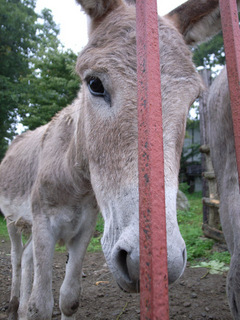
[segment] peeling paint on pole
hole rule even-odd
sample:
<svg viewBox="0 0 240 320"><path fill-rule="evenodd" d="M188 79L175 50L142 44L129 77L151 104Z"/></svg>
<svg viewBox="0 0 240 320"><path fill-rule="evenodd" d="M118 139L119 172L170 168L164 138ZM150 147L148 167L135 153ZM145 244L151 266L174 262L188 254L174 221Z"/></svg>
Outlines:
<svg viewBox="0 0 240 320"><path fill-rule="evenodd" d="M239 182L240 185L240 35L238 13L236 0L220 0L219 2L220 6L222 26L227 68L231 104L233 124L235 141L235 146L237 162Z"/></svg>
<svg viewBox="0 0 240 320"><path fill-rule="evenodd" d="M167 257L165 203L163 143L161 95L160 77L159 52L158 24L156 0L137 0L136 6L137 12L137 48L138 70L138 105L139 127L139 172L140 224L140 288L141 320L146 320L169 319L168 292Z"/></svg>

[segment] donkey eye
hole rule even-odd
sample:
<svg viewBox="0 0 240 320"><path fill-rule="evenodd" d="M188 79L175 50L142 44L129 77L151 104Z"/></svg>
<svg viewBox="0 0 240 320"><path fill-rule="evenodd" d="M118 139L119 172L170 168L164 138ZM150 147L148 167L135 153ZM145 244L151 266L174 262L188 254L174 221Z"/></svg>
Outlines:
<svg viewBox="0 0 240 320"><path fill-rule="evenodd" d="M104 96L105 94L105 90L103 85L100 79L98 78L90 78L88 81L88 87L91 94L95 96Z"/></svg>
<svg viewBox="0 0 240 320"><path fill-rule="evenodd" d="M88 88L90 92L93 96L103 97L103 98L110 106L111 108L111 98L109 93L105 89L100 79L96 77L90 77L87 81Z"/></svg>

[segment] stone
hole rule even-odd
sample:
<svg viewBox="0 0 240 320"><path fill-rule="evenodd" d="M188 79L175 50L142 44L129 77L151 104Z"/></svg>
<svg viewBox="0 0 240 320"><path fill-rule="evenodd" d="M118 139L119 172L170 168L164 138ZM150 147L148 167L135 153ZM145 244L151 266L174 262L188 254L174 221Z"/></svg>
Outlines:
<svg viewBox="0 0 240 320"><path fill-rule="evenodd" d="M188 200L184 193L182 191L178 190L177 195L177 210L185 211L189 210L190 207L189 204Z"/></svg>
<svg viewBox="0 0 240 320"><path fill-rule="evenodd" d="M184 302L183 306L186 307L190 307L191 306L191 302L185 301L187 302Z"/></svg>

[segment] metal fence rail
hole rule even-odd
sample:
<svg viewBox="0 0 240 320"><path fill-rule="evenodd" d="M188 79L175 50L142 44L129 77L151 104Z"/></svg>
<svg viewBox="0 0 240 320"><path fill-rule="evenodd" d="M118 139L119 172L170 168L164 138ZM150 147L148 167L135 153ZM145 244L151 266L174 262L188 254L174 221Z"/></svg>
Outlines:
<svg viewBox="0 0 240 320"><path fill-rule="evenodd" d="M235 141L235 147L237 163L238 170L239 184L240 182L240 35L238 13L237 5L236 0L219 0L221 15L222 27L227 68L230 95L232 115L233 124Z"/></svg>
<svg viewBox="0 0 240 320"><path fill-rule="evenodd" d="M136 4L137 14L137 49L138 71L138 104L139 126L139 185L140 207L140 288L141 296L140 300L141 308L141 320L169 319L168 293L167 257L166 234L165 201L164 180L163 137L162 128L162 117L160 77L158 25L157 10L156 0L137 0Z"/></svg>

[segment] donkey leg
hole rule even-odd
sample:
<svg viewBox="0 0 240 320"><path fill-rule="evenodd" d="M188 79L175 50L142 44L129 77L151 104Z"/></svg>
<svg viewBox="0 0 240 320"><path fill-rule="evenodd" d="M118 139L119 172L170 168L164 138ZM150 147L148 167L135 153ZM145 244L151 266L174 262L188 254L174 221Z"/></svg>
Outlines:
<svg viewBox="0 0 240 320"><path fill-rule="evenodd" d="M227 186L223 187L220 193L221 198L220 209L219 211L224 235L226 240L231 257L230 268L228 273L227 282L227 292L229 304L232 315L235 320L239 320L240 318L240 253L240 237L239 233L240 227L240 217L239 213L240 203L239 189L236 175L235 178L232 178L232 172L226 172L225 175L227 180L225 181L230 181ZM237 171L233 169L233 170L235 176ZM235 183L231 182L235 180Z"/></svg>
<svg viewBox="0 0 240 320"><path fill-rule="evenodd" d="M82 266L84 257L90 240L95 228L98 208L89 206L81 214L85 215L79 232L77 236L68 243L69 259L66 268L65 278L60 290L60 307L62 314L62 320L71 320L75 319L74 314L77 310L79 306L79 302L81 291Z"/></svg>
<svg viewBox="0 0 240 320"><path fill-rule="evenodd" d="M27 314L29 320L50 320L52 317L53 302L52 287L52 263L55 245L56 242L52 232L53 232L48 218L40 214L34 218L32 233L33 241L33 251L34 273L34 278L32 292L29 300Z"/></svg>
<svg viewBox="0 0 240 320"><path fill-rule="evenodd" d="M240 268L240 250L235 250L235 251L231 259L230 268L228 273L227 284L227 292L229 304L232 315L235 320L239 320L240 318L240 276L239 272Z"/></svg>
<svg viewBox="0 0 240 320"><path fill-rule="evenodd" d="M33 262L33 256L32 239L30 239L28 243L26 245L23 252L22 257L22 274L21 278L20 297L20 302L18 314L19 316L19 320L23 319L22 320L26 319L27 315L27 311L28 303L31 293L32 288Z"/></svg>
<svg viewBox="0 0 240 320"><path fill-rule="evenodd" d="M8 230L11 242L11 254L12 274L12 278L11 295L9 307L9 320L16 320L17 318L17 313L19 305L20 286L21 282L21 259L23 247L22 244L21 235L17 230L17 229L14 224L15 223L9 223L8 226Z"/></svg>

